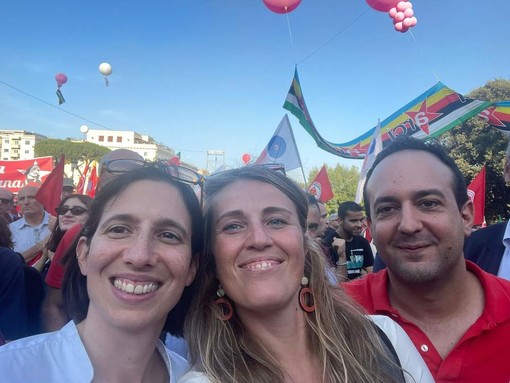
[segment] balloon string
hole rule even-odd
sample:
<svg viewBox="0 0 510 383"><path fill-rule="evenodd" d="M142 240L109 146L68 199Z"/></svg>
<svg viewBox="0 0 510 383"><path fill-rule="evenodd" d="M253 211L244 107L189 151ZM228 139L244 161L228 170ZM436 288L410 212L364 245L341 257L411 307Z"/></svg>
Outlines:
<svg viewBox="0 0 510 383"><path fill-rule="evenodd" d="M313 56L319 51L329 44L358 20L367 12L370 10L368 9L367 9L345 26L322 45L319 47L314 51L299 62L295 65L298 65L304 62Z"/></svg>
<svg viewBox="0 0 510 383"><path fill-rule="evenodd" d="M428 62L433 73L436 78L437 81L440 82L439 76L437 74L429 58L421 48L421 47L418 43L414 35L411 30L412 29L409 29L409 33L410 33L415 43L418 50L425 58L427 62Z"/></svg>
<svg viewBox="0 0 510 383"><path fill-rule="evenodd" d="M292 33L291 29L289 16L289 12L287 12L287 8L285 13L287 21L290 41L292 53L294 63L297 65L296 62L295 52L294 47Z"/></svg>
<svg viewBox="0 0 510 383"><path fill-rule="evenodd" d="M105 86L108 87L109 86L109 82L106 76L104 77L105 81Z"/></svg>

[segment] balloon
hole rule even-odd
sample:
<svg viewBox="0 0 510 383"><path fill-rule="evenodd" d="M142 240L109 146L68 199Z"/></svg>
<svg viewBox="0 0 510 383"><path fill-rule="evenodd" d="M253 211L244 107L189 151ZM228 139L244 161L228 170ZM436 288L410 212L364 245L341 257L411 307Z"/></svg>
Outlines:
<svg viewBox="0 0 510 383"><path fill-rule="evenodd" d="M407 10L407 2L405 1L402 1L398 2L396 7L397 9L397 11L403 12L406 8Z"/></svg>
<svg viewBox="0 0 510 383"><path fill-rule="evenodd" d="M112 68L110 64L105 62L99 65L99 69L100 73L104 75L105 76L109 76L112 72Z"/></svg>
<svg viewBox="0 0 510 383"><path fill-rule="evenodd" d="M409 18L413 16L414 14L414 12L412 8L407 8L404 10L404 14L406 18Z"/></svg>
<svg viewBox="0 0 510 383"><path fill-rule="evenodd" d="M283 14L292 12L295 9L300 5L301 1L302 0L263 0L263 2L267 8L276 13Z"/></svg>
<svg viewBox="0 0 510 383"><path fill-rule="evenodd" d="M395 7L398 2L398 0L366 0L367 4L372 8L378 11L384 12L388 12L391 8Z"/></svg>
<svg viewBox="0 0 510 383"><path fill-rule="evenodd" d="M388 13L390 18L394 18L397 12L397 9L394 7L390 9Z"/></svg>
<svg viewBox="0 0 510 383"><path fill-rule="evenodd" d="M398 22L394 24L394 26L395 30L400 32L401 30L402 32L403 26L403 22Z"/></svg>
<svg viewBox="0 0 510 383"><path fill-rule="evenodd" d="M249 163L251 159L251 155L247 153L246 153L242 155L242 160L245 165Z"/></svg>
<svg viewBox="0 0 510 383"><path fill-rule="evenodd" d="M409 26L414 27L417 23L417 18L413 16L413 17L410 18L411 22L411 25Z"/></svg>
<svg viewBox="0 0 510 383"><path fill-rule="evenodd" d="M402 12L397 12L397 13L394 18L397 22L403 21L405 17L404 13Z"/></svg>
<svg viewBox="0 0 510 383"><path fill-rule="evenodd" d="M59 73L55 75L55 80L57 81L57 85L59 89L63 84L65 84L66 83L68 79L66 75L63 73Z"/></svg>

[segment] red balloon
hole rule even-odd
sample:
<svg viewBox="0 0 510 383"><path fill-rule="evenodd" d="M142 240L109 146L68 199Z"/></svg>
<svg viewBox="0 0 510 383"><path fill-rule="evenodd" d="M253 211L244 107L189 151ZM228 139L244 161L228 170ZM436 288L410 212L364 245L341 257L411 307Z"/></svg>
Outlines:
<svg viewBox="0 0 510 383"><path fill-rule="evenodd" d="M251 155L247 153L246 153L242 155L242 160L245 165L249 163L251 159Z"/></svg>
<svg viewBox="0 0 510 383"><path fill-rule="evenodd" d="M59 73L55 75L55 79L57 83L58 88L59 88L64 84L68 81L66 80L68 80L66 75L62 73Z"/></svg>
<svg viewBox="0 0 510 383"><path fill-rule="evenodd" d="M301 1L302 0L263 0L264 3L267 8L276 13L282 14L289 13L295 9L300 5Z"/></svg>
<svg viewBox="0 0 510 383"><path fill-rule="evenodd" d="M372 8L378 11L384 12L388 12L391 8L396 7L397 3L401 0L366 0L367 4Z"/></svg>

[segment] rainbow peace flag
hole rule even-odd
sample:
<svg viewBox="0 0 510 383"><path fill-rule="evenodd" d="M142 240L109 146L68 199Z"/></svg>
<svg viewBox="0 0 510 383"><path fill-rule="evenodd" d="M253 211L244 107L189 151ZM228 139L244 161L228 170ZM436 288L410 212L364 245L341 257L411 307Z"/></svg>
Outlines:
<svg viewBox="0 0 510 383"><path fill-rule="evenodd" d="M510 101L506 101L494 103L466 98L439 82L380 123L380 132L382 139L382 148L386 147L398 137L404 135L422 139L436 137L476 115L488 122L493 127L510 135ZM367 152L376 127L369 130L353 140L343 143L335 143L325 140L319 133L312 120L303 96L296 67L293 80L283 107L292 113L309 134L313 137L319 147L333 154L346 158L363 159Z"/></svg>

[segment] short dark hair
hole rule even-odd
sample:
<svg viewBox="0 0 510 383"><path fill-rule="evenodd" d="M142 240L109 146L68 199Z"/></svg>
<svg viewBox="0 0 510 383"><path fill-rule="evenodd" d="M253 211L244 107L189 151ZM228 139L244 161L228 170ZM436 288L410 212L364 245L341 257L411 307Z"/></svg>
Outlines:
<svg viewBox="0 0 510 383"><path fill-rule="evenodd" d="M345 201L339 205L338 212L338 217L343 220L344 220L348 212L348 211L355 212L363 211L363 208L357 203L353 201Z"/></svg>
<svg viewBox="0 0 510 383"><path fill-rule="evenodd" d="M12 236L9 224L3 217L0 217L0 247L4 247L7 248L12 249L13 244L12 240Z"/></svg>
<svg viewBox="0 0 510 383"><path fill-rule="evenodd" d="M144 180L164 182L174 186L179 192L186 208L191 218L191 247L192 257L199 266L202 262L203 254L203 218L199 202L191 186L173 178L166 165L159 162L154 163L147 163L142 167L124 173L111 180L100 189L92 204L88 221L68 253L66 253L64 261L66 268L62 289L65 307L72 319L79 322L86 318L90 299L87 290L87 277L81 274L76 257L76 244L81 236L85 236L89 244L97 229L105 208L110 201L114 199L133 183ZM174 308L169 312L163 329L177 336L182 336L185 317L196 288L195 281L189 286L185 287L182 296ZM151 201L152 204L158 201Z"/></svg>
<svg viewBox="0 0 510 383"><path fill-rule="evenodd" d="M315 196L310 193L306 192L307 202L309 206L313 206L317 207L318 210L319 208L319 201Z"/></svg>
<svg viewBox="0 0 510 383"><path fill-rule="evenodd" d="M429 153L435 157L448 167L453 172L453 182L452 189L459 211L468 200L467 189L464 176L454 161L446 152L439 142L435 140L421 140L411 137L405 136L392 142L389 146L379 153L367 175L363 192L363 198L365 202L366 213L368 218L371 218L370 206L368 198L367 186L374 170L384 159L395 153L406 150L421 151Z"/></svg>

